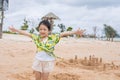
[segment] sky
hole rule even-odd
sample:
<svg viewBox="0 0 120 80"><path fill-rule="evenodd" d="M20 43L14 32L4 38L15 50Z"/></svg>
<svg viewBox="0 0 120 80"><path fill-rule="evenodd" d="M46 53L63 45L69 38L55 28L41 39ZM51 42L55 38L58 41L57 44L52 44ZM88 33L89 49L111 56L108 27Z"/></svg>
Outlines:
<svg viewBox="0 0 120 80"><path fill-rule="evenodd" d="M103 24L106 24L112 26L120 35L120 0L22 0L9 0L9 7L7 11L5 11L5 15L4 22L3 30L8 30L8 26L10 26L12 25L17 28L20 29L20 25L21 27L23 24L23 19L25 18L33 23L29 23L30 27L37 26L43 16L50 12L51 12L58 16L61 20L56 20L55 22L56 26L58 25L56 24L63 24L67 27L73 27L73 30L77 30L78 28L85 29L87 34L93 34L93 27L97 26L97 33L98 35L102 35L103 33ZM55 31L59 31L59 28L55 26Z"/></svg>

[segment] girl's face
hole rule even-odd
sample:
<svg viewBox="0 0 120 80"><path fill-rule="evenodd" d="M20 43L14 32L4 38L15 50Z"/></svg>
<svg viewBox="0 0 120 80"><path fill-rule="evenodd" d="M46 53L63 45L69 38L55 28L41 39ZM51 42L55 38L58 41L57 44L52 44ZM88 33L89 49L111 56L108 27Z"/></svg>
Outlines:
<svg viewBox="0 0 120 80"><path fill-rule="evenodd" d="M46 26L42 24L41 24L39 28L39 32L41 37L43 38L48 36L49 33L49 29L46 27L48 26Z"/></svg>

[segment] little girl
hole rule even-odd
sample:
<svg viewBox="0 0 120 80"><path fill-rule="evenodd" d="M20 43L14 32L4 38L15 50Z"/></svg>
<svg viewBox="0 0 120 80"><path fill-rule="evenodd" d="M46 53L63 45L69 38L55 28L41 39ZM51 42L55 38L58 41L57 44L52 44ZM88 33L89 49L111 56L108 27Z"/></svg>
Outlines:
<svg viewBox="0 0 120 80"><path fill-rule="evenodd" d="M33 68L35 75L35 79L38 80L48 80L49 73L53 70L54 66L54 62L57 57L53 52L54 50L55 45L59 42L60 38L64 36L68 36L74 34L76 34L82 36L82 35L84 31L84 30L77 29L79 30L75 31L71 31L63 32L59 34L49 34L51 31L51 26L49 22L50 21L44 20L40 22L38 26L39 34L40 35L37 35L26 32L25 31L16 29L13 27L12 26L8 28L13 32L17 32L24 35L29 37L33 39L34 43L35 43L37 48L37 52L35 56L35 60L34 60L32 68Z"/></svg>

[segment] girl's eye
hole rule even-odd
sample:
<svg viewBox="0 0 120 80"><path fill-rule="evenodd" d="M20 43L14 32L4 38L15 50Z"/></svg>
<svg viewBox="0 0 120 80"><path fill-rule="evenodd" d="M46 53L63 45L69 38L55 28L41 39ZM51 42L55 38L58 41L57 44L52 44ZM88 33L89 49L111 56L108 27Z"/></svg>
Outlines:
<svg viewBox="0 0 120 80"><path fill-rule="evenodd" d="M45 29L40 29L41 32L42 30L45 31L47 30Z"/></svg>

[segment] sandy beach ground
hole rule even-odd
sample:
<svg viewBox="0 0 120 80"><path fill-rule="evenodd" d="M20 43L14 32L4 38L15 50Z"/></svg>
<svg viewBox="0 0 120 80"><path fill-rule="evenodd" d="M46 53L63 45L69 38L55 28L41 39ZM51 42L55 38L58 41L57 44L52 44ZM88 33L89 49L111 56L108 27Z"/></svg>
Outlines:
<svg viewBox="0 0 120 80"><path fill-rule="evenodd" d="M64 59L57 59L55 65L54 71L51 74L50 72L49 80L120 80L120 42L109 42L105 41L91 40L80 38L81 39L69 38L62 38L60 42L56 45L54 53ZM34 75L31 67L35 55L36 49L36 47L34 43L31 39L22 35L15 35L3 34L3 39L0 39L0 80L34 80Z"/></svg>

